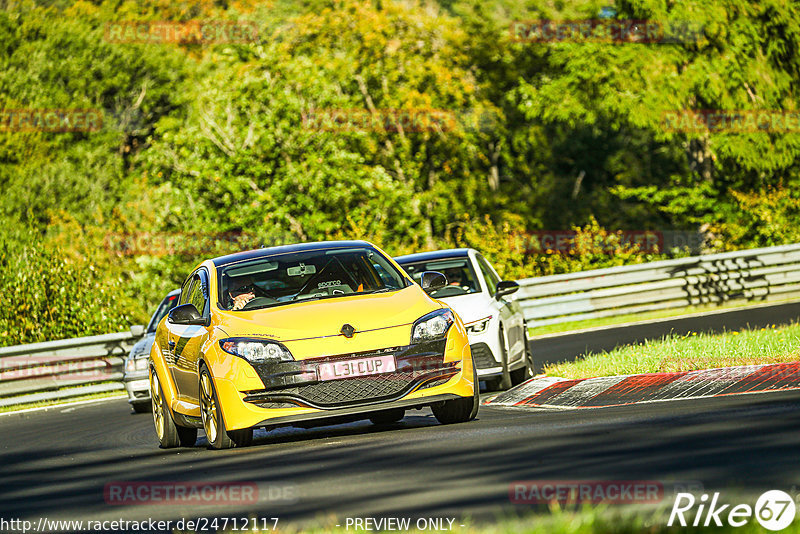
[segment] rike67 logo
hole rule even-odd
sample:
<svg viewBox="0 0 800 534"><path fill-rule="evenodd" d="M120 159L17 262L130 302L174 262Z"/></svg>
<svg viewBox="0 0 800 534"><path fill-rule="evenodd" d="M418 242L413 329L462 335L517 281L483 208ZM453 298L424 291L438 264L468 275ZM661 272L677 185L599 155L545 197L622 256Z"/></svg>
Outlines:
<svg viewBox="0 0 800 534"><path fill-rule="evenodd" d="M757 500L754 508L747 504L739 504L735 505L719 503L719 493L715 492L709 502L709 494L702 494L698 500L692 493L677 493L667 525L671 527L675 524L685 527L690 525L696 527L723 526L740 527L746 525L754 517L762 527L769 530L776 531L782 530L791 524L795 517L797 509L794 499L786 492L779 490L771 490L762 494Z"/></svg>

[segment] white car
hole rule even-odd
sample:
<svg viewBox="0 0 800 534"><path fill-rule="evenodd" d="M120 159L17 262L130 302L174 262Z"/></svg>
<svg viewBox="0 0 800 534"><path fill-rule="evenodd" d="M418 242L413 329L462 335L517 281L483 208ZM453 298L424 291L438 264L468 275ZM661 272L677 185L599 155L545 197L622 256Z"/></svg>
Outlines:
<svg viewBox="0 0 800 534"><path fill-rule="evenodd" d="M459 314L466 326L479 379L485 381L490 389L500 388L504 389L519 384L533 376L533 364L527 334L527 327L519 304L512 295L520 288L515 281L502 281L488 261L477 250L464 248L412 254L394 258L415 280L419 281L423 272L436 271L445 275L448 285L431 293L432 297L443 301Z"/></svg>

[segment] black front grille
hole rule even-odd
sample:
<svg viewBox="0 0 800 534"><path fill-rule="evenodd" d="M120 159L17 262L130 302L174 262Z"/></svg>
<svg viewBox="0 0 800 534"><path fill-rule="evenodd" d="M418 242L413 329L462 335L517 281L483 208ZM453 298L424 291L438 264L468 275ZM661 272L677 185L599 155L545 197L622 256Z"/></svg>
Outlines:
<svg viewBox="0 0 800 534"><path fill-rule="evenodd" d="M490 349L486 343L477 343L470 346L476 368L480 369L484 369L496 367L500 365L494 358Z"/></svg>
<svg viewBox="0 0 800 534"><path fill-rule="evenodd" d="M376 376L318 382L318 383L297 387L297 395L313 404L331 406L392 397L400 394L412 385L416 378L413 373L393 373L388 376Z"/></svg>
<svg viewBox="0 0 800 534"><path fill-rule="evenodd" d="M264 384L264 389L245 391L245 401L264 407L273 406L267 403L292 403L322 408L332 408L363 403L386 401L400 398L426 382L446 376L451 378L456 372L456 362L443 362L445 339L411 345L362 353L331 356L301 361L254 365ZM396 361L396 370L391 373L323 381L318 380L318 364L334 361L344 361L361 357L382 355L393 354Z"/></svg>

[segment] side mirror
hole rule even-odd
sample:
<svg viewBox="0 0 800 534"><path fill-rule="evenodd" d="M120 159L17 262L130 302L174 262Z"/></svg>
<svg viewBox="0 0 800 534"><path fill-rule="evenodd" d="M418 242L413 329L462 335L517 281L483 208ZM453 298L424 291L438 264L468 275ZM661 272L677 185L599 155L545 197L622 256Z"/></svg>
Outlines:
<svg viewBox="0 0 800 534"><path fill-rule="evenodd" d="M515 293L520 287L518 283L514 281L500 281L497 285L495 296L498 300L503 297Z"/></svg>
<svg viewBox="0 0 800 534"><path fill-rule="evenodd" d="M447 285L447 279L442 273L435 271L424 271L421 276L421 287L426 293L430 293Z"/></svg>
<svg viewBox="0 0 800 534"><path fill-rule="evenodd" d="M133 337L136 338L140 337L144 335L144 326L142 325L131 325L130 328L130 332Z"/></svg>
<svg viewBox="0 0 800 534"><path fill-rule="evenodd" d="M171 323L181 325L206 325L206 320L192 303L188 303L176 307L171 310L168 315L168 321Z"/></svg>

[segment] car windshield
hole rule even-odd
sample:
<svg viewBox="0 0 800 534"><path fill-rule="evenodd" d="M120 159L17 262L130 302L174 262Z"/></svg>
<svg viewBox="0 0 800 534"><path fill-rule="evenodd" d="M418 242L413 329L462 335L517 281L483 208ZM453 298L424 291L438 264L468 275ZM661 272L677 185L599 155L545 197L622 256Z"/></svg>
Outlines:
<svg viewBox="0 0 800 534"><path fill-rule="evenodd" d="M445 275L448 285L431 293L433 298L440 298L480 292L480 287L475 273L467 257L462 258L454 258L423 262L414 262L402 263L401 265L414 280L420 283L421 276L424 271L437 271Z"/></svg>
<svg viewBox="0 0 800 534"><path fill-rule="evenodd" d="M248 310L278 306L302 301L332 298L350 295L392 291L407 287L410 283L389 261L374 249L364 248L347 248L309 251L262 257L258 259L218 267L219 291L219 307L232 311L235 297L247 293L252 294L247 302L240 310Z"/></svg>
<svg viewBox="0 0 800 534"><path fill-rule="evenodd" d="M167 315L169 311L177 305L179 300L179 295L172 295L166 297L160 304L158 308L151 318L147 328L147 333L154 333L161 320Z"/></svg>

